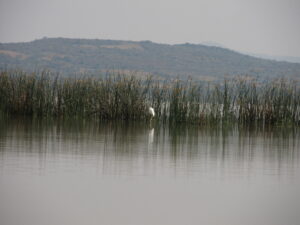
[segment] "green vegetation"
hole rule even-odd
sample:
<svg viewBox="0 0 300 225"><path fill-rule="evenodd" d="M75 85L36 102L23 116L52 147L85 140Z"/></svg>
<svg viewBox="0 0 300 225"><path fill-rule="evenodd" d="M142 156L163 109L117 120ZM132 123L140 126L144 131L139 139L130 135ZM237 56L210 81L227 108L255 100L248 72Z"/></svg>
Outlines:
<svg viewBox="0 0 300 225"><path fill-rule="evenodd" d="M198 83L191 80L184 81L176 80L156 81L150 77L143 79L133 76L118 74L107 74L105 78L88 77L72 78L60 77L50 72L34 73L28 73L17 71L2 71L0 75L0 110L3 115L23 115L35 117L59 117L68 118L72 117L93 118L101 120L146 120L149 106L155 107L156 119L163 122L176 123L187 123L202 124L238 122L240 124L251 124L255 123L266 124L300 124L300 89L296 82L280 79L265 83L259 82L248 77L239 77L227 80L220 84L214 84L206 82Z"/></svg>

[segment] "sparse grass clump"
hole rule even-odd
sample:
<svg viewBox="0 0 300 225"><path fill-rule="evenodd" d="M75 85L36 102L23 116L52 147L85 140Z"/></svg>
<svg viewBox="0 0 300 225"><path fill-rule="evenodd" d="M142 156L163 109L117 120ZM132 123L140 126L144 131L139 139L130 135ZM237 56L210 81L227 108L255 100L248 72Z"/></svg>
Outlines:
<svg viewBox="0 0 300 225"><path fill-rule="evenodd" d="M196 83L190 80L186 81L175 80L171 81L155 81L150 77L143 79L132 76L117 74L109 74L104 78L87 77L73 78L65 78L49 72L33 73L29 74L21 71L2 71L0 75L0 114L9 115L20 115L36 117L80 117L85 118L90 117L102 120L147 120L147 110L150 105L155 109L157 121L173 123L186 123L203 124L236 122L242 124L251 124L255 123L266 124L299 124L300 118L300 91L297 82L281 79L270 82L264 82L242 77L226 80L222 83L215 84L209 83Z"/></svg>

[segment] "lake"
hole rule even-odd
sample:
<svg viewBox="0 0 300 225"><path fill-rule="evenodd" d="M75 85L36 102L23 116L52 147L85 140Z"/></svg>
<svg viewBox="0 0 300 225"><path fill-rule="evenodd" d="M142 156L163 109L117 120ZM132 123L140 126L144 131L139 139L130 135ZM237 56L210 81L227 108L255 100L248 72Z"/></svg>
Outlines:
<svg viewBox="0 0 300 225"><path fill-rule="evenodd" d="M79 120L59 121L42 121L18 119L0 120L0 224L7 225L119 225L175 225L179 224L234 225L296 225L300 223L300 133L298 128L263 127L245 127L229 126L223 127L183 126L164 126L154 121L150 124L116 122L112 123Z"/></svg>

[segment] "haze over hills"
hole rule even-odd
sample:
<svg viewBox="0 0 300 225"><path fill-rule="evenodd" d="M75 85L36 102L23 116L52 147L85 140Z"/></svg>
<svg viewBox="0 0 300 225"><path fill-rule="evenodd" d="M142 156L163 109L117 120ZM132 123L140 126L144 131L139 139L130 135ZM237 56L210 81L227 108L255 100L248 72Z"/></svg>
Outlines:
<svg viewBox="0 0 300 225"><path fill-rule="evenodd" d="M293 63L273 61L254 57L246 55L224 48L212 46L189 44L179 44L175 45L161 44L145 41L138 42L130 41L87 39L44 38L35 41L23 43L5 43L0 44L0 69L4 69L17 68L29 71L48 69L59 72L63 74L71 74L84 72L93 73L100 71L117 70L136 71L150 73L164 77L177 77L184 78L191 77L194 79L220 79L227 75L231 76L240 75L250 75L263 78L288 77L300 78L300 63Z"/></svg>
<svg viewBox="0 0 300 225"><path fill-rule="evenodd" d="M300 63L300 57L292 56L276 56L264 54L262 54L248 53L248 55L249 55L260 58L273 60L278 61L282 61L296 63Z"/></svg>
<svg viewBox="0 0 300 225"><path fill-rule="evenodd" d="M238 52L242 54L243 54L255 57L257 58L266 59L278 61L290 62L295 63L300 63L300 57L292 56L291 56L273 55L257 53L252 52L240 51L236 51ZM222 48L231 49L219 43L215 42L202 42L201 44L208 46L220 47Z"/></svg>

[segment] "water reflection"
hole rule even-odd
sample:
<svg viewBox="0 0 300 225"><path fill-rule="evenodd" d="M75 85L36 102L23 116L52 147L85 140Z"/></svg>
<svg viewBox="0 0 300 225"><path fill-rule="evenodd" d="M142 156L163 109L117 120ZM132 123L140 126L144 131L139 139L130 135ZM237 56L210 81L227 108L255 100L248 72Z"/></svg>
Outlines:
<svg viewBox="0 0 300 225"><path fill-rule="evenodd" d="M149 131L149 142L148 140L149 145L153 143L154 137L154 128L151 128Z"/></svg>
<svg viewBox="0 0 300 225"><path fill-rule="evenodd" d="M252 224L262 224L266 225L283 224L290 225L299 224L299 188L300 144L299 132L297 128L245 127L228 126L224 127L166 126L157 124L131 123L98 123L83 120L57 121L46 121L13 119L0 121L0 224L11 225L15 224L34 225L65 224L79 225L116 224L210 224L218 225L231 224L247 225Z"/></svg>
<svg viewBox="0 0 300 225"><path fill-rule="evenodd" d="M214 179L220 179L236 177L250 178L259 175L279 176L283 175L293 179L299 169L300 149L298 128L260 127L241 127L233 126L224 127L174 126L165 126L157 124L149 125L141 123L125 123L119 122L111 123L105 122L97 123L90 121L45 121L16 119L7 121L1 121L0 130L0 163L2 171L21 171L25 172L29 170L42 172L69 171L79 170L83 172L95 172L99 174L120 175L167 176L204 177Z"/></svg>

